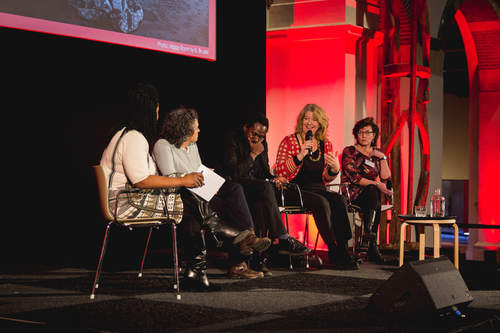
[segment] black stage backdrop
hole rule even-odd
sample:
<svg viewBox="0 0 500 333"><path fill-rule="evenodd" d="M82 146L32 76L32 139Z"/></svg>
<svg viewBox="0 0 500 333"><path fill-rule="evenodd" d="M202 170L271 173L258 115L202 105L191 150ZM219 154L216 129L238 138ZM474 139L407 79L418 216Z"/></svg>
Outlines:
<svg viewBox="0 0 500 333"><path fill-rule="evenodd" d="M228 128L237 124L246 113L265 112L265 2L221 0L217 2L217 62L92 41L4 28L0 28L2 72L1 108L3 121L3 181L2 248L2 262L20 265L35 263L48 264L70 263L95 265L105 226L99 218L91 165L98 163L111 127L120 115L120 103L126 90L137 80L145 80L157 85L161 95L160 109L164 111L180 103L196 108L200 115L200 132L199 146L203 161L210 166L216 161L220 137ZM126 240L123 249L130 248Z"/></svg>

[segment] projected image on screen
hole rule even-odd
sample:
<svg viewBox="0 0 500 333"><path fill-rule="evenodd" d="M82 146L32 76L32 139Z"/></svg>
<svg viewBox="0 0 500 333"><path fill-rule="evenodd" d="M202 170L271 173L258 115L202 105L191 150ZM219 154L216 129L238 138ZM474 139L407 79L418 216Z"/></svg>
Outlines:
<svg viewBox="0 0 500 333"><path fill-rule="evenodd" d="M44 0L0 0L0 26L64 35L149 49L215 60L215 0Z"/></svg>

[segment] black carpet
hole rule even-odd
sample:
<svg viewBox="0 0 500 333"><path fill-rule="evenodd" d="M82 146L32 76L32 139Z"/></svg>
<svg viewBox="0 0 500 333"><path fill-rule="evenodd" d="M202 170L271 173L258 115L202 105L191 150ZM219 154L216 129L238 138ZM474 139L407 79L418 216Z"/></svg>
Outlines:
<svg viewBox="0 0 500 333"><path fill-rule="evenodd" d="M181 331L226 332L337 332L500 332L500 311L495 306L488 308L466 307L462 309L466 317L448 316L441 317L416 313L380 313L370 308L370 297L386 280L378 278L355 277L348 274L332 274L327 271L301 272L275 271L275 276L262 279L232 281L225 278L222 273L211 273L210 279L221 286L221 291L214 293L194 293L182 291L182 300L176 300L172 290L172 276L169 270L153 269L139 279L135 273L123 272L104 272L95 300L89 300L90 289L94 275L86 271L71 273L61 270L15 275L2 275L0 282L0 332L177 332ZM468 269L464 263L462 271L466 284L483 293L491 292L498 299L498 269L470 264ZM390 275L396 268L384 267L377 269ZM252 308L238 306L240 300L242 304L252 304Z"/></svg>

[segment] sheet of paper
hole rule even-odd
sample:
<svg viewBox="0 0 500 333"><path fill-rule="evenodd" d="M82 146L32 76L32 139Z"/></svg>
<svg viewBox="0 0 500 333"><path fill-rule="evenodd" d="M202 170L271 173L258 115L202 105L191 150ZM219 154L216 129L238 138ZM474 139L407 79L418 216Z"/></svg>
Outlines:
<svg viewBox="0 0 500 333"><path fill-rule="evenodd" d="M189 190L201 197L209 202L226 180L225 179L207 167L201 164L197 171L203 173L204 179L204 184L202 187L194 188L189 188Z"/></svg>

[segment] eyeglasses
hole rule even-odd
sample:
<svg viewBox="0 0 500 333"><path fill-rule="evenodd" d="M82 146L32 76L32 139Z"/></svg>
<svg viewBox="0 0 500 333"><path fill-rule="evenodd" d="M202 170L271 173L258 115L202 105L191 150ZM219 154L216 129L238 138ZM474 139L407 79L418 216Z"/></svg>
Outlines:
<svg viewBox="0 0 500 333"><path fill-rule="evenodd" d="M250 135L251 136L256 137L260 140L264 140L266 137L266 135L261 135L255 132L251 132Z"/></svg>
<svg viewBox="0 0 500 333"><path fill-rule="evenodd" d="M360 131L359 130L358 135L369 135L375 133L372 131Z"/></svg>

